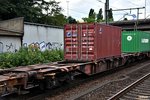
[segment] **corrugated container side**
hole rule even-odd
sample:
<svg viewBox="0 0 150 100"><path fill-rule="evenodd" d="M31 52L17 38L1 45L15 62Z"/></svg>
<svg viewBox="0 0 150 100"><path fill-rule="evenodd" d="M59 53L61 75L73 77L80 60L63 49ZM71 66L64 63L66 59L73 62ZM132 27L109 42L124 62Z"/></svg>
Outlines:
<svg viewBox="0 0 150 100"><path fill-rule="evenodd" d="M140 52L144 52L142 51L146 52L150 51L150 42L149 44L150 38L150 33L143 32L139 32L140 38L141 36L140 45Z"/></svg>
<svg viewBox="0 0 150 100"><path fill-rule="evenodd" d="M122 52L127 53L132 53L141 52L145 52L150 51L149 38L150 40L150 33L148 33L140 31L125 31L123 32L122 33Z"/></svg>
<svg viewBox="0 0 150 100"><path fill-rule="evenodd" d="M98 55L97 59L100 58L105 58L115 56L119 56L121 53L121 28L115 27L116 26L103 25L99 24L97 30L98 28L97 37L97 47L98 47L97 51L97 55Z"/></svg>
<svg viewBox="0 0 150 100"><path fill-rule="evenodd" d="M80 54L76 53L79 51L78 44L78 36L79 32L77 35L78 30L78 26L76 25L65 25L64 30L64 52L65 56L64 54L66 60L67 59L71 59L69 60L73 59L71 60L75 59L73 60L77 59L76 60L78 59L78 55ZM74 33L74 37L73 35Z"/></svg>
<svg viewBox="0 0 150 100"><path fill-rule="evenodd" d="M135 41L136 41L137 38L136 38L137 35L134 35L136 33L126 32L126 31L122 32L122 52L134 52L137 51L137 48L136 47L138 47L138 46L136 46L135 42L136 43ZM132 40L132 39L134 39ZM133 40L135 40L133 41Z"/></svg>
<svg viewBox="0 0 150 100"><path fill-rule="evenodd" d="M95 56L95 51L96 47L95 49L95 43L93 42L95 42L94 38L95 40L96 31L94 26L96 25L93 24L82 24L81 26L80 24L81 30L81 36L79 36L81 41L80 41L79 45L80 44L82 45L78 48L81 49L80 52L81 56L80 54L80 60L91 60L95 59L96 54Z"/></svg>
<svg viewBox="0 0 150 100"><path fill-rule="evenodd" d="M95 31L94 24L68 24L70 25L65 25L65 27L64 34L65 32L64 39L64 43L65 41L64 45L65 59L70 60L84 60L95 59L94 50L94 37Z"/></svg>
<svg viewBox="0 0 150 100"><path fill-rule="evenodd" d="M65 59L68 60L86 61L96 60L104 58L116 56L120 56L121 54L121 28L116 27L107 25L98 24L92 23L94 24L87 24L83 23L85 24L69 24L65 25L64 35L65 47L64 45Z"/></svg>

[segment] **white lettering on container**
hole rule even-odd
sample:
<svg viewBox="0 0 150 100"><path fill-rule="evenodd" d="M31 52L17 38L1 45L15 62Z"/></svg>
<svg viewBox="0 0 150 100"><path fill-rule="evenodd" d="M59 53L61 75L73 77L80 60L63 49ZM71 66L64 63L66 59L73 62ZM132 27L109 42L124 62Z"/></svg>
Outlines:
<svg viewBox="0 0 150 100"><path fill-rule="evenodd" d="M149 43L149 39L141 39L141 43Z"/></svg>

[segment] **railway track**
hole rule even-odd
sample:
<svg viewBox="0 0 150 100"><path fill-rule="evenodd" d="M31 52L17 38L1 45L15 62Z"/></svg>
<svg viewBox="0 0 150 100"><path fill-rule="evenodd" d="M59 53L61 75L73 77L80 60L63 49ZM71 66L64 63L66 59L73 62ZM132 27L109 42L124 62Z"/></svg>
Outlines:
<svg viewBox="0 0 150 100"><path fill-rule="evenodd" d="M150 100L150 88L147 87L150 87L150 73L147 74L133 83L122 90L108 99L109 100Z"/></svg>
<svg viewBox="0 0 150 100"><path fill-rule="evenodd" d="M133 68L136 68L132 70L126 70L124 74L121 72L120 74L118 73L117 75L111 77L117 77L118 74L120 75L121 75L120 78L112 80L111 78L107 78L112 81L109 82L104 84L98 85L100 86L96 88L92 88L91 91L87 91L82 95L80 95L74 99L77 100L109 100L107 99L114 100L120 100L115 98L109 99L112 97L120 91L137 80L145 75L145 74L150 73L149 68L150 63L144 63L146 64L137 65ZM126 98L126 99L124 98L119 99L122 100L120 99L125 100L138 100L136 99ZM145 97L140 95L139 97ZM144 86L147 87L149 86Z"/></svg>

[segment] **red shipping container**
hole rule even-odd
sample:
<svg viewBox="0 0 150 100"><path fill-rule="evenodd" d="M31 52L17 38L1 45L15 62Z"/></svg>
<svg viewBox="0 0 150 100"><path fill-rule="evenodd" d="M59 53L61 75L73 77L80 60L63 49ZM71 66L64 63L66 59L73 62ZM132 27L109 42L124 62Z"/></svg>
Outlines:
<svg viewBox="0 0 150 100"><path fill-rule="evenodd" d="M80 23L82 24L69 24L65 25L64 30L64 54L65 60L72 61L91 61L100 60L100 59L116 57L121 55L121 28L114 26L107 25L103 24L94 23L90 24L84 23Z"/></svg>

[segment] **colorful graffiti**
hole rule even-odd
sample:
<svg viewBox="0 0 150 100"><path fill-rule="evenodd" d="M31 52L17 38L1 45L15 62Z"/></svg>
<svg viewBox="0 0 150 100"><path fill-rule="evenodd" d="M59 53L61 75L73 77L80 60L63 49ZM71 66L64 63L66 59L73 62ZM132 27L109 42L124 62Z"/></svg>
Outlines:
<svg viewBox="0 0 150 100"><path fill-rule="evenodd" d="M47 42L47 43L43 41L44 42L39 42L41 43L37 42L29 44L25 43L22 45L25 47L31 47L40 49L41 51L45 51L46 49L50 50L55 49L63 49L63 44L58 42Z"/></svg>
<svg viewBox="0 0 150 100"><path fill-rule="evenodd" d="M41 50L41 51L45 51L46 49L50 50L55 49L63 49L63 44L58 42L49 42L45 43L44 41L39 43L37 42L29 44L25 43L23 45L24 47L28 47L37 48ZM2 42L0 42L0 53L7 52L16 52L17 51L16 46L16 44L12 43L5 44Z"/></svg>

